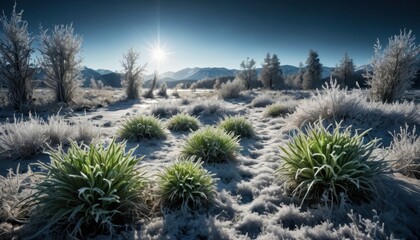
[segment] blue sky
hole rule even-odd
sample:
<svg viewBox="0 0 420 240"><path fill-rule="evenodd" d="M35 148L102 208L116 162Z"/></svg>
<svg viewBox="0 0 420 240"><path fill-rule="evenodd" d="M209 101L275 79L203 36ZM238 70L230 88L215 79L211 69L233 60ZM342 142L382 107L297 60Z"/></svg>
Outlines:
<svg viewBox="0 0 420 240"><path fill-rule="evenodd" d="M400 29L412 29L415 34L420 34L420 2L413 0L387 1L361 0L323 0L319 1L303 0L254 1L244 0L240 1L156 0L113 0L75 0L71 1L53 0L17 0L17 10L24 10L24 19L28 21L32 34L38 34L40 24L45 28L51 28L55 25L73 23L75 32L83 36L83 64L95 69L121 70L120 62L123 52L132 46L141 52L140 63L148 63L147 70L153 71L159 66L152 60L150 50L160 41L160 45L165 47L169 53L165 62L160 64L158 71L174 71L189 67L217 67L238 68L241 61L251 56L260 64L267 52L278 54L281 64L297 65L306 60L309 49L318 51L321 62L326 66L333 66L340 61L346 50L353 59L356 65L366 64L373 55L373 45L378 37L385 44L391 35L398 34ZM15 0L1 0L0 8L9 15Z"/></svg>

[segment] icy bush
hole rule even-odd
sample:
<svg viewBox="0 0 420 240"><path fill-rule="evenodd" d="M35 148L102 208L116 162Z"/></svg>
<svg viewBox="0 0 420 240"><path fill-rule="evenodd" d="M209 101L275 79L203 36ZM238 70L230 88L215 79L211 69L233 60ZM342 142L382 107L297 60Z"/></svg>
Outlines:
<svg viewBox="0 0 420 240"><path fill-rule="evenodd" d="M206 100L205 101L201 101L190 106L187 111L190 115L198 116L203 115L221 115L227 112L226 108L223 106L222 102L218 101L214 101Z"/></svg>
<svg viewBox="0 0 420 240"><path fill-rule="evenodd" d="M29 168L28 172L23 174L19 173L20 169L18 164L18 166L15 173L10 169L6 177L0 175L0 222L5 222L20 223L24 222L28 219L31 209L28 203L29 198L33 195L34 191L32 187L35 180L30 169ZM1 231L0 234L1 237Z"/></svg>
<svg viewBox="0 0 420 240"><path fill-rule="evenodd" d="M393 161L394 161L393 166L394 170L399 172L407 176L411 177L420 178L420 139L416 133L416 129L415 125L410 133L408 125L406 125L405 128L401 127L399 133L394 132L392 135L393 136L393 140L388 150L389 155L386 157Z"/></svg>
<svg viewBox="0 0 420 240"><path fill-rule="evenodd" d="M120 144L113 141L107 146L79 145L73 142L66 153L61 149L51 153L51 164L38 163L45 170L38 173L42 179L36 186L37 193L34 195L33 204L35 208L32 212L30 224L35 231L34 237L43 234L47 231L49 235L60 234L64 237L79 238L86 237L90 234L114 234L118 228L147 213L147 206L145 202L145 189L147 181L137 166L140 159L132 155L134 148L125 153L125 143Z"/></svg>
<svg viewBox="0 0 420 240"><path fill-rule="evenodd" d="M373 68L372 73L368 73L365 77L367 78L367 85L370 86L370 96L374 101L391 102L402 97L405 91L410 87L418 69L419 58L420 54L420 45L415 45L415 37L410 29L410 31L403 30L405 31L400 31L400 34L389 38L389 42L386 48L383 51L378 39L374 47L375 54L372 60L371 64Z"/></svg>
<svg viewBox="0 0 420 240"><path fill-rule="evenodd" d="M173 210L180 210L185 213L192 213L213 204L216 196L215 180L213 178L214 174L210 174L207 170L203 169L202 162L198 161L195 162L191 159L187 160L180 160L165 168L159 175L157 196L162 206L167 207Z"/></svg>
<svg viewBox="0 0 420 240"><path fill-rule="evenodd" d="M277 170L280 179L284 180L286 185L292 190L294 194L302 199L302 203L306 200L310 200L319 201L323 198L335 203L339 198L340 193L345 193L351 200L356 202L365 201L377 196L381 190L378 188L379 178L386 169L386 164L382 161L373 159L371 155L376 146L376 139L364 144L364 137L368 132L352 134L350 126L344 129L339 124L331 125L324 127L321 120L310 125L303 131L298 132L291 142L287 143L285 147L281 147L282 153L282 162L280 166Z"/></svg>
<svg viewBox="0 0 420 240"><path fill-rule="evenodd" d="M37 117L30 116L30 118L27 122L22 119L14 118L14 123L7 123L0 126L0 154L4 154L10 156L16 156L25 159L33 156L42 152L45 148L45 144L48 139L45 133L46 127L41 119Z"/></svg>
<svg viewBox="0 0 420 240"><path fill-rule="evenodd" d="M205 162L212 162L221 163L229 161L234 160L237 153L239 152L240 148L238 137L234 136L233 133L226 133L224 130L210 127L205 127L207 128L200 129L195 132L191 133L181 149L181 155L184 157L195 157L196 159L200 159Z"/></svg>
<svg viewBox="0 0 420 240"><path fill-rule="evenodd" d="M240 138L252 138L256 136L255 132L252 125L245 117L241 116L233 116L231 117L227 117L219 123L218 127L229 133L232 133Z"/></svg>
<svg viewBox="0 0 420 240"><path fill-rule="evenodd" d="M149 139L154 138L165 138L166 134L164 131L160 120L153 116L144 116L138 115L136 116L132 116L128 118L123 122L118 131L118 135L122 138L130 140L135 140L139 141L145 138Z"/></svg>
<svg viewBox="0 0 420 240"><path fill-rule="evenodd" d="M237 78L236 77L233 81L229 81L225 83L222 83L219 90L218 91L218 95L220 99L230 99L240 97L240 93L245 89L245 86L242 81Z"/></svg>
<svg viewBox="0 0 420 240"><path fill-rule="evenodd" d="M168 101L164 101L162 102L161 102L151 105L151 115L155 116L159 118L168 118L172 116L181 112L181 110L177 104L176 102Z"/></svg>
<svg viewBox="0 0 420 240"><path fill-rule="evenodd" d="M339 122L343 120L346 124L355 126L357 128L365 128L370 127L378 129L384 129L396 125L402 125L406 123L411 124L420 124L420 111L418 105L412 102L393 103L389 104L377 102L369 102L363 94L361 90L353 90L351 91L341 90L336 81L332 81L323 86L323 91L317 91L315 95L311 98L302 100L293 113L287 116L285 123L286 128L293 128L300 127L306 124L312 123L321 118L331 123L336 121Z"/></svg>
<svg viewBox="0 0 420 240"><path fill-rule="evenodd" d="M47 35L47 30L41 32L41 48L40 50L42 55L41 66L45 73L45 78L44 83L53 91L58 102L71 103L77 98L77 93L82 83L81 67L80 65L82 60L77 58L77 56L81 50L82 38L78 35L74 33L73 25L58 25L54 27L51 35Z"/></svg>
<svg viewBox="0 0 420 240"><path fill-rule="evenodd" d="M251 105L254 107L265 107L274 103L275 101L274 102L273 98L268 95L259 95L254 99L252 100Z"/></svg>
<svg viewBox="0 0 420 240"><path fill-rule="evenodd" d="M198 130L200 126L199 121L196 117L191 116L184 114L178 114L176 115L171 117L168 122L167 127L169 130L176 131L194 131Z"/></svg>

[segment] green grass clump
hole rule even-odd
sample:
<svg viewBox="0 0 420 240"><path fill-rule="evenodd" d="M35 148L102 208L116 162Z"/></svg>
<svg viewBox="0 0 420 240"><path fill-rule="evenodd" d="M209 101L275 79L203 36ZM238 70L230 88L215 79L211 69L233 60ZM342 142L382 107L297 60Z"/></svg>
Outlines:
<svg viewBox="0 0 420 240"><path fill-rule="evenodd" d="M202 160L206 162L215 162L219 163L224 162L235 159L235 155L239 152L240 148L238 137L233 135L232 133L226 133L224 130L210 127L207 127L190 134L186 142L183 146L181 151L181 155L185 157L194 157Z"/></svg>
<svg viewBox="0 0 420 240"><path fill-rule="evenodd" d="M215 181L213 178L214 174L210 174L207 170L203 169L201 161L194 162L191 160L181 160L169 166L168 166L159 174L158 187L158 194L161 205L173 210L180 210L187 213L190 213L209 206L214 203L216 195Z"/></svg>
<svg viewBox="0 0 420 240"><path fill-rule="evenodd" d="M240 138L251 138L255 137L255 132L252 125L245 117L241 116L235 116L233 117L227 117L222 121L220 122L218 127L222 129L227 132L232 133Z"/></svg>
<svg viewBox="0 0 420 240"><path fill-rule="evenodd" d="M45 171L40 172L42 179L36 186L37 193L34 198L34 204L35 208L31 217L31 222L38 231L35 235L41 234L47 231L53 234L62 234L77 238L83 238L95 234L113 234L119 227L123 226L136 218L145 214L147 210L145 202L145 189L147 182L142 172L138 169L137 165L141 159L133 157L134 148L125 153L125 143L117 143L113 141L107 146L79 145L72 141L67 153L60 150L51 153L51 164L38 163Z"/></svg>
<svg viewBox="0 0 420 240"><path fill-rule="evenodd" d="M197 118L195 117L184 114L177 114L169 119L167 126L168 130L179 131L195 131L199 129L199 122Z"/></svg>
<svg viewBox="0 0 420 240"><path fill-rule="evenodd" d="M118 131L118 135L122 138L130 140L135 140L139 141L145 138L149 139L156 138L165 138L166 134L163 129L161 122L155 117L151 116L142 116L136 115L138 116L133 116L128 118L122 125Z"/></svg>
<svg viewBox="0 0 420 240"><path fill-rule="evenodd" d="M263 114L264 117L270 117L274 118L278 117L283 116L288 113L289 113L290 110L286 107L283 105L277 103L275 104L274 104L267 106Z"/></svg>
<svg viewBox="0 0 420 240"><path fill-rule="evenodd" d="M337 123L333 126L324 127L322 121L318 121L313 124L308 126L304 131L300 131L285 147L281 147L282 153L282 163L276 171L280 178L284 180L286 185L293 189L293 194L302 198L302 203L306 200L318 201L322 198L332 202L336 202L341 193L346 194L349 199L355 202L361 202L369 200L370 198L378 195L378 189L376 185L379 181L379 177L386 169L384 161L374 160L371 155L376 146L376 139L365 144L363 138L367 132L351 134L351 126L344 129Z"/></svg>

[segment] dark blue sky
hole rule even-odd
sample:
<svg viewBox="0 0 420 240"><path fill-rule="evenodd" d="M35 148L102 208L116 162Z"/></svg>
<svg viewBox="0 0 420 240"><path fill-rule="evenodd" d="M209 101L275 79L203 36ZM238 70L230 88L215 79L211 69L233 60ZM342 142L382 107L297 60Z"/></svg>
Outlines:
<svg viewBox="0 0 420 240"><path fill-rule="evenodd" d="M267 51L278 54L282 64L298 65L306 60L309 48L318 51L322 63L327 66L333 66L339 62L345 51L349 52L356 65L366 64L373 55L373 45L378 37L385 46L388 37L399 33L399 29L412 29L416 35L420 35L420 0L388 0L384 1L364 0L304 0L254 1L244 0L240 1L164 0L116 0L74 0L70 1L56 0L17 0L17 10L24 10L24 19L28 21L31 33L38 34L40 24L45 28L51 28L56 24L73 24L75 32L83 36L83 53L84 65L94 68L104 68L119 71L122 53L132 46L140 51L142 55L140 61L144 63L148 62L148 70L153 71L157 66L151 59L150 49L157 45L158 40L170 52L165 63L161 64L159 71L178 70L187 67L216 67L239 68L239 63L248 56L261 63ZM15 0L1 0L0 8L9 16Z"/></svg>

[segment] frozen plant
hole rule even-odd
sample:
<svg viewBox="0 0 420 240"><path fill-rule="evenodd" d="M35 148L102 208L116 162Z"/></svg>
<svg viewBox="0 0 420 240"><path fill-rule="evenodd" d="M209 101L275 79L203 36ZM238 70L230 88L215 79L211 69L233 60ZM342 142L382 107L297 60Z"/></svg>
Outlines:
<svg viewBox="0 0 420 240"><path fill-rule="evenodd" d="M59 102L69 103L74 102L77 97L77 93L82 83L81 64L82 60L76 56L81 52L82 37L74 33L73 25L61 25L59 26L55 26L51 35L47 31L41 31L40 40L41 38L41 50L42 58L40 62L42 68L45 72L45 84L55 93L55 99Z"/></svg>
<svg viewBox="0 0 420 240"><path fill-rule="evenodd" d="M0 18L1 29L0 42L0 86L4 83L8 90L8 101L13 109L22 111L24 107L31 103L34 87L33 78L35 67L31 64L30 54L34 51L32 45L33 39L28 32L27 22L22 19L23 11L16 13L16 2L9 20L4 14Z"/></svg>
<svg viewBox="0 0 420 240"><path fill-rule="evenodd" d="M374 56L371 62L373 68L372 73L368 72L365 76L367 80L367 84L370 88L370 96L374 101L391 102L400 98L401 98L405 91L410 87L418 69L419 56L420 52L420 45L415 45L415 37L410 29L410 31L403 30L405 31L400 31L400 34L389 38L389 42L385 49L383 49L378 39L374 47Z"/></svg>

